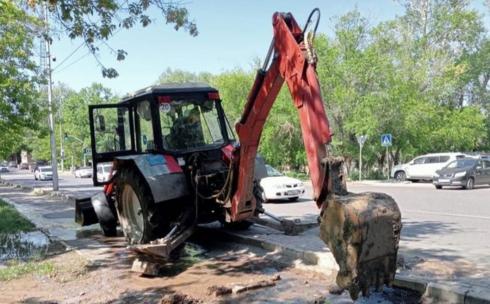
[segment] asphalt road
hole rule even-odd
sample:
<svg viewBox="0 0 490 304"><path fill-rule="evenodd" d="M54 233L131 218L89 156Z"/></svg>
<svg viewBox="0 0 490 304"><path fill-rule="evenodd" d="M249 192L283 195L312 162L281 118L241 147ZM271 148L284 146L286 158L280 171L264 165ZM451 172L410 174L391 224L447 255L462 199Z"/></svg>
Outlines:
<svg viewBox="0 0 490 304"><path fill-rule="evenodd" d="M459 262L464 260L483 268L490 269L490 186L481 186L471 190L464 190L456 188L437 190L429 183L409 183L356 182L347 184L350 192L381 192L386 193L393 197L400 207L403 225L400 250L404 255L414 257L421 257L425 259L435 258L450 262ZM315 203L309 199L311 195L311 188L307 187L308 193L296 203L278 202L266 204L266 211L282 216L306 218L308 220L315 220L318 213Z"/></svg>
<svg viewBox="0 0 490 304"><path fill-rule="evenodd" d="M400 249L406 255L414 257L435 258L451 262L463 259L481 267L490 269L490 241L488 236L490 232L490 186L478 187L472 190L450 189L437 190L429 183L402 184L398 183L368 182L356 182L347 184L350 192L383 192L392 196L397 202L402 213L403 225ZM307 186L307 193L297 202L279 202L269 203L265 205L266 210L276 215L285 217L300 218L304 221L316 221L318 210L315 204L311 199L311 187ZM60 175L60 191L79 197L89 196L101 189L92 186L92 180L88 178L74 178L72 174L65 173ZM2 174L2 178L11 182L33 187L51 189L51 181L34 181L33 174L24 170L16 171Z"/></svg>
<svg viewBox="0 0 490 304"><path fill-rule="evenodd" d="M86 197L91 196L102 189L102 187L94 187L91 178L75 178L72 173L64 172L59 174L59 188L61 192L73 195L76 197ZM1 173L1 178L13 184L19 184L30 187L51 190L52 188L52 181L50 180L45 181L35 180L34 178L34 174L26 170L9 169L11 172L5 173Z"/></svg>

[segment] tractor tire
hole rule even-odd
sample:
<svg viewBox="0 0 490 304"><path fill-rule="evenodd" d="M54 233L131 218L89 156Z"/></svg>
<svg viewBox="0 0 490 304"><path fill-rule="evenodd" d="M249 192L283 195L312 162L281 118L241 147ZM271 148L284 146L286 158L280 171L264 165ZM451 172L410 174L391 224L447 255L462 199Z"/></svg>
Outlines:
<svg viewBox="0 0 490 304"><path fill-rule="evenodd" d="M116 178L116 206L120 224L127 241L129 245L138 244L144 244L163 236L166 228L166 221L162 219L162 214L156 206L149 188L141 174L131 167L124 167L119 169Z"/></svg>
<svg viewBox="0 0 490 304"><path fill-rule="evenodd" d="M104 193L101 193L92 197L91 202L98 219L101 228L105 237L113 237L117 236L117 213L115 209L114 203L112 199L107 197Z"/></svg>

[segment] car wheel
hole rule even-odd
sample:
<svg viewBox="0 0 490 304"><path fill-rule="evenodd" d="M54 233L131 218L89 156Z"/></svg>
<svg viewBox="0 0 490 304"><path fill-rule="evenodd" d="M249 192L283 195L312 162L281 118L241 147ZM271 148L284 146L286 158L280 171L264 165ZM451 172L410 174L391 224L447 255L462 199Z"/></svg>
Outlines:
<svg viewBox="0 0 490 304"><path fill-rule="evenodd" d="M395 180L400 181L405 181L406 179L406 173L403 171L397 171L394 176Z"/></svg>
<svg viewBox="0 0 490 304"><path fill-rule="evenodd" d="M287 199L292 202L296 202L299 198L300 197L291 197Z"/></svg>
<svg viewBox="0 0 490 304"><path fill-rule="evenodd" d="M435 188L438 189L442 189L442 186L440 185L435 185Z"/></svg>
<svg viewBox="0 0 490 304"><path fill-rule="evenodd" d="M470 177L470 179L469 177L464 187L464 189L466 189L470 190L474 188L474 182L473 178Z"/></svg>

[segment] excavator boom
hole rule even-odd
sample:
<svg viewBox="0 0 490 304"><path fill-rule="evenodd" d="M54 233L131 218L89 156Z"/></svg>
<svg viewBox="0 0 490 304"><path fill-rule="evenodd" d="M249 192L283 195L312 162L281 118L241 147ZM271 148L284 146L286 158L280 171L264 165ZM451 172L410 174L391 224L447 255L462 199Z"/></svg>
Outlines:
<svg viewBox="0 0 490 304"><path fill-rule="evenodd" d="M319 12L316 8L310 15L306 28L302 30L290 13L274 13L273 18L274 37L263 67L257 73L253 87L249 94L242 117L235 127L239 138L240 146L234 152L238 164L236 168L236 187L231 203L230 221L239 221L249 218L255 214L256 203L253 191L254 163L263 127L274 102L284 82L286 82L299 115L302 134L306 152L315 202L321 210L322 223L320 236L330 248L339 265L337 280L339 286L350 291L352 297L356 298L359 291L367 292L370 286L378 287L384 283L390 284L394 278L401 221L399 209L393 199L386 195L347 195L343 165L341 160L329 156L327 148L332 136L326 114L316 71L316 56L313 47L314 33L305 31L309 24L313 15L318 14L317 25L319 18Z"/></svg>

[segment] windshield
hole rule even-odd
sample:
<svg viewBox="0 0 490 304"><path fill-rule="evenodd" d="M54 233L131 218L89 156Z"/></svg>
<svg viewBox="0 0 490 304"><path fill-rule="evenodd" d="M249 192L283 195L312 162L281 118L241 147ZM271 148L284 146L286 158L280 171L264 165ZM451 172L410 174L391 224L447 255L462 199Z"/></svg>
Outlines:
<svg viewBox="0 0 490 304"><path fill-rule="evenodd" d="M276 169L269 165L266 165L267 175L270 177L279 176L283 176L283 174Z"/></svg>
<svg viewBox="0 0 490 304"><path fill-rule="evenodd" d="M476 161L477 160L471 159L458 159L460 160L456 160L449 163L449 164L445 167L450 169L453 168L459 168L470 167L474 165Z"/></svg>
<svg viewBox="0 0 490 304"><path fill-rule="evenodd" d="M162 103L160 106L160 118L163 140L163 145L166 150L175 150L194 149L209 145L216 145L224 143L223 134L221 130L217 109L214 101L204 101L204 102L189 100L173 101L169 103Z"/></svg>

